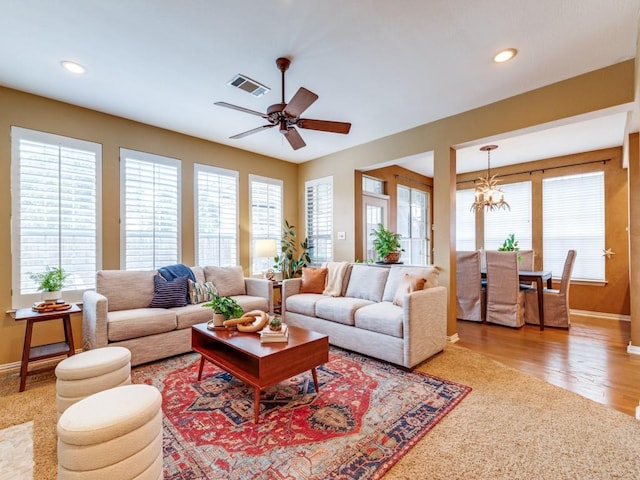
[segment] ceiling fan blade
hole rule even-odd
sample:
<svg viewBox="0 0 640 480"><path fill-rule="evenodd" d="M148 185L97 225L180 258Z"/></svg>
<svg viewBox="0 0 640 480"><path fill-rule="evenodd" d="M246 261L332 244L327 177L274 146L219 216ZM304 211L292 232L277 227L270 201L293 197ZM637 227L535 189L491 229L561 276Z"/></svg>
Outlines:
<svg viewBox="0 0 640 480"><path fill-rule="evenodd" d="M301 119L295 124L300 128L323 131L335 133L348 134L350 130L351 123L340 122L320 120L310 119Z"/></svg>
<svg viewBox="0 0 640 480"><path fill-rule="evenodd" d="M306 144L296 129L291 127L283 134L290 144L293 149L297 150L307 145Z"/></svg>
<svg viewBox="0 0 640 480"><path fill-rule="evenodd" d="M265 119L269 117L264 113L259 112L235 105L224 102L215 102L214 105L220 106L240 111L258 116L259 116Z"/></svg>
<svg viewBox="0 0 640 480"><path fill-rule="evenodd" d="M269 125L264 125L244 132L230 137L228 138L232 139L239 139L258 132L268 128L271 128L275 126L274 124L267 124Z"/></svg>
<svg viewBox="0 0 640 480"><path fill-rule="evenodd" d="M301 87L286 106L283 112L288 116L294 118L298 117L313 103L318 99L318 95L302 87Z"/></svg>

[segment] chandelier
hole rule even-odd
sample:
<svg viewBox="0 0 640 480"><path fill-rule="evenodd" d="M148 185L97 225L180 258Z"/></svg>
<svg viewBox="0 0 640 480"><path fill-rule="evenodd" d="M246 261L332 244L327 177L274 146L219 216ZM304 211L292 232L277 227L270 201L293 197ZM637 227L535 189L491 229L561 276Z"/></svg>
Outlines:
<svg viewBox="0 0 640 480"><path fill-rule="evenodd" d="M499 147L496 145L488 145L480 148L481 151L486 151L488 162L487 174L485 178L480 177L476 180L475 195L475 200L471 207L471 211L477 212L484 208L487 212L501 209L506 209L510 210L510 206L504 199L504 192L498 186L498 180L495 179L495 175L491 177L490 164L490 152Z"/></svg>

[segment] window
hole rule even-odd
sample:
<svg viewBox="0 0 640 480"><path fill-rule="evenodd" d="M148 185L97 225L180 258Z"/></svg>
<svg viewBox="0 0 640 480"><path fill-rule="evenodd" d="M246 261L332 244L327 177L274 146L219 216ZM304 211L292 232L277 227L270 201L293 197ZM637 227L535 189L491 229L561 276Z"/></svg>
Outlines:
<svg viewBox="0 0 640 480"><path fill-rule="evenodd" d="M282 232L282 222L283 182L280 180L250 175L251 215L251 241L252 263L251 274L261 273L273 267L273 258L279 249ZM256 250L256 241L270 239L275 241L276 251L270 257L258 256Z"/></svg>
<svg viewBox="0 0 640 480"><path fill-rule="evenodd" d="M556 278L561 276L568 250L573 249L577 250L572 277L590 280L605 280L605 265L603 256L605 223L604 212L605 205L604 196L604 172L591 173L543 179L543 261L545 270L551 270Z"/></svg>
<svg viewBox="0 0 640 480"><path fill-rule="evenodd" d="M429 198L427 193L419 190L399 185L397 188L398 192L397 205L397 232L402 236L401 241L402 248L404 249L401 259L404 263L408 263L414 265L426 265L428 262L429 240L428 235L428 214L427 203Z"/></svg>
<svg viewBox="0 0 640 480"><path fill-rule="evenodd" d="M27 306L40 299L36 283L30 278L30 274L46 271L46 267L61 267L70 275L65 282L65 299L69 301L81 301L84 290L95 288L95 273L101 267L100 200L101 145L75 139L20 128L12 126L12 271L12 303L15 308Z"/></svg>
<svg viewBox="0 0 640 480"><path fill-rule="evenodd" d="M120 149L121 169L121 193L123 200L121 204L121 268L128 270L149 270L180 262L180 180L181 166L179 160L164 157L147 153Z"/></svg>
<svg viewBox="0 0 640 480"><path fill-rule="evenodd" d="M311 248L310 255L314 263L320 263L333 260L333 254L332 236L333 228L333 208L332 177L326 177L324 178L305 182L307 237Z"/></svg>
<svg viewBox="0 0 640 480"><path fill-rule="evenodd" d="M531 181L506 184L500 186L504 192L506 200L510 206L510 210L484 211L484 250L497 250L510 234L514 234L520 249L525 250L532 250L532 231L531 214L532 208Z"/></svg>
<svg viewBox="0 0 640 480"><path fill-rule="evenodd" d="M381 180L372 177L364 176L362 178L362 188L363 192L367 192L377 194L384 194L384 182Z"/></svg>
<svg viewBox="0 0 640 480"><path fill-rule="evenodd" d="M194 168L195 176L195 201L196 265L235 266L239 264L238 259L238 231L239 227L238 212L238 172L205 165L196 164Z"/></svg>
<svg viewBox="0 0 640 480"><path fill-rule="evenodd" d="M476 213L470 209L475 199L475 189L456 190L456 250L461 251L471 251L476 250L475 227Z"/></svg>

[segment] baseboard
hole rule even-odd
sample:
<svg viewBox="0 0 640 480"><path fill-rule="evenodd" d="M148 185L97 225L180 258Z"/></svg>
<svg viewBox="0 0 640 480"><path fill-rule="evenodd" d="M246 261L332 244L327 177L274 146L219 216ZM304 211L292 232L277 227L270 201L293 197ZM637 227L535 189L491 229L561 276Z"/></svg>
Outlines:
<svg viewBox="0 0 640 480"><path fill-rule="evenodd" d="M455 343L459 341L459 337L457 332L450 336L447 336L447 341L450 343Z"/></svg>
<svg viewBox="0 0 640 480"><path fill-rule="evenodd" d="M36 361L29 362L30 369L47 368L52 368L59 362L65 358L60 356L47 359ZM19 361L0 365L0 374L6 374L10 373L19 372L21 367L21 362ZM83 349L76 349L75 354L81 353Z"/></svg>
<svg viewBox="0 0 640 480"><path fill-rule="evenodd" d="M640 346L636 346L631 344L631 342L629 342L627 349L627 353L636 355L640 355Z"/></svg>
<svg viewBox="0 0 640 480"><path fill-rule="evenodd" d="M584 316L588 317L604 319L608 320L625 321L631 321L630 315L624 315L611 313L587 311L571 309L570 312L571 315L580 316Z"/></svg>

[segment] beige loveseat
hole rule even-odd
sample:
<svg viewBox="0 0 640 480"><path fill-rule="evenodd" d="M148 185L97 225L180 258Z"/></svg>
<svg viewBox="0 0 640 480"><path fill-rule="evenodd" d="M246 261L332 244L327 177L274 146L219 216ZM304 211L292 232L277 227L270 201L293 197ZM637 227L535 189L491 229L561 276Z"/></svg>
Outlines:
<svg viewBox="0 0 640 480"><path fill-rule="evenodd" d="M437 286L438 267L401 266L397 265L392 267L358 264L348 266L342 282L339 296L331 296L319 293L300 293L302 278L283 280L282 303L284 320L287 324L299 326L328 335L330 344L390 362L410 369L445 348L446 340L447 312L447 297L445 287ZM399 288L406 274L426 280L424 289L403 294Z"/></svg>
<svg viewBox="0 0 640 480"><path fill-rule="evenodd" d="M147 271L103 270L97 272L96 291L86 291L83 298L83 349L91 349L116 345L128 348L131 352L131 364L135 365L186 352L191 351L191 325L211 321L214 311L200 303L170 308L149 308L154 296L154 278L157 274L157 270ZM272 288L269 281L263 279L243 278L242 267L191 267L196 282L202 285L206 282L212 282L219 295L234 297L245 311L258 309L269 312L273 305Z"/></svg>

